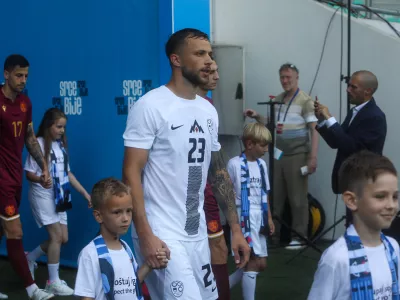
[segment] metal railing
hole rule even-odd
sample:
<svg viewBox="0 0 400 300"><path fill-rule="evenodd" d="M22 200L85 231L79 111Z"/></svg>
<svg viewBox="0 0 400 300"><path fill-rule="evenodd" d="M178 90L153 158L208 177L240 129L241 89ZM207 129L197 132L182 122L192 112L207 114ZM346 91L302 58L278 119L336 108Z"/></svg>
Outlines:
<svg viewBox="0 0 400 300"><path fill-rule="evenodd" d="M356 12L355 17L371 19L381 19L375 14L379 14L383 18L390 22L395 22L400 23L400 0L316 0L316 1L328 3L335 8L339 6L334 3L336 3L343 7L347 7L349 1L351 1L352 11L353 13Z"/></svg>
<svg viewBox="0 0 400 300"><path fill-rule="evenodd" d="M365 8L359 5L365 5L371 9L375 12L380 14L384 18L390 22L400 22L400 0L352 0L353 9L357 10L360 14L363 17L371 19L378 19L378 17Z"/></svg>

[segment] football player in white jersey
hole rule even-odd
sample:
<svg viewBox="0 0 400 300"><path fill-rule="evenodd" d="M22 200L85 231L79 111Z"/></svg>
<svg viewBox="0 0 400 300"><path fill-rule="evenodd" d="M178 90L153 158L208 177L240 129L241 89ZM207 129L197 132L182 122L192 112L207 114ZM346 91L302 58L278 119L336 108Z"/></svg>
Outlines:
<svg viewBox="0 0 400 300"><path fill-rule="evenodd" d="M139 264L144 262L155 268L161 268L156 256L157 249L166 248L170 250L170 261L166 269L154 271L146 281L152 300L159 300L180 298L185 300L218 299L217 287L211 268L205 217L203 208L204 200L204 189L208 177L215 195L228 220L233 232L232 241L236 264L240 268L248 262L250 250L242 234L237 215L233 187L223 161L218 140L218 116L214 107L205 99L197 95L199 85L206 83L212 62L212 50L207 34L195 29L184 29L172 34L166 45L166 53L172 69L172 76L169 83L147 93L133 106L129 113L124 138L125 151L123 173L124 179L132 188L133 208L133 242ZM140 176L144 170L143 181Z"/></svg>

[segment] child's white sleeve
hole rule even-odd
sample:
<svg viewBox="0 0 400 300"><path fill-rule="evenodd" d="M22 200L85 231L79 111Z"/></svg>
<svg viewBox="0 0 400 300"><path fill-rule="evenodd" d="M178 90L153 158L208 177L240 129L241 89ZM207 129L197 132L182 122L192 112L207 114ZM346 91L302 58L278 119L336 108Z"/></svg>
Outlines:
<svg viewBox="0 0 400 300"><path fill-rule="evenodd" d="M94 298L96 298L96 288L95 279L98 277L93 268L92 258L91 258L87 248L85 248L79 256L78 261L78 269L76 279L74 292L75 296Z"/></svg>
<svg viewBox="0 0 400 300"><path fill-rule="evenodd" d="M340 288L340 280L343 275L337 267L335 262L332 262L332 257L328 257L331 255L322 255L318 265L318 268L314 276L314 280L309 294L307 300L331 300L336 299L337 292Z"/></svg>
<svg viewBox="0 0 400 300"><path fill-rule="evenodd" d="M227 170L231 180L234 185L235 185L236 181L235 182L236 175L236 171L235 166L234 159L230 159L228 162L227 166Z"/></svg>
<svg viewBox="0 0 400 300"><path fill-rule="evenodd" d="M32 173L37 174L40 169L38 165L35 160L34 160L30 154L28 154L24 167L24 170Z"/></svg>

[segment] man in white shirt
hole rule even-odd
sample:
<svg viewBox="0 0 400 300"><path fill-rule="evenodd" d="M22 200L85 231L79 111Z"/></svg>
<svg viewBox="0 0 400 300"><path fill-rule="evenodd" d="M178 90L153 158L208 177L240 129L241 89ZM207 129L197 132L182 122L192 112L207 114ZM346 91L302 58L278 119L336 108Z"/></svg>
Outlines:
<svg viewBox="0 0 400 300"><path fill-rule="evenodd" d="M315 113L318 119L318 123L316 129L331 148L338 150L332 173L332 189L335 194L341 193L338 186L338 172L340 167L344 160L353 154L362 150L368 150L375 153L382 154L387 131L386 116L377 105L373 96L378 87L378 81L376 77L372 72L366 71L357 71L352 76L349 82L347 90L350 97L350 103L355 106L348 114L341 126L330 113L327 107L323 105L317 100L315 103ZM347 225L350 221L350 214L347 214Z"/></svg>
<svg viewBox="0 0 400 300"><path fill-rule="evenodd" d="M218 293L211 267L206 226L203 207L204 201L204 193L207 177L233 231L232 244L235 254L235 263L241 268L248 262L250 250L242 234L237 215L233 187L223 161L218 140L218 116L214 107L206 100L198 95L198 86L207 82L212 62L212 49L207 35L195 29L184 29L172 34L166 45L166 53L172 69L172 77L168 84L149 92L136 103L129 113L124 137L125 143L125 153L123 174L125 181L132 187L133 207L133 242L139 264L144 261L155 269L161 267L156 258L156 250L166 246L171 252L171 259L166 269L154 271L146 281L152 299L174 299L178 297L185 299L218 299ZM141 174L144 168L143 184Z"/></svg>

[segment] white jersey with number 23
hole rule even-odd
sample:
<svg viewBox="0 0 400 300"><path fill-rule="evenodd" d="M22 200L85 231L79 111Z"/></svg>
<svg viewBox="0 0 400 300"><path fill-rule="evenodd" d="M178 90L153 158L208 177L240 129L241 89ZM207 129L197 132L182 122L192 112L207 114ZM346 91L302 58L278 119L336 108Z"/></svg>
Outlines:
<svg viewBox="0 0 400 300"><path fill-rule="evenodd" d="M206 100L198 95L193 101L179 98L164 85L147 93L133 106L128 115L126 130L123 136L125 147L131 147L149 150L148 161L144 170L143 185L146 214L150 225L154 234L164 240L198 241L207 237L206 225L203 207L204 199L204 192L212 151L219 151L221 147L218 141L218 114L214 107ZM138 237L133 229L133 236Z"/></svg>

